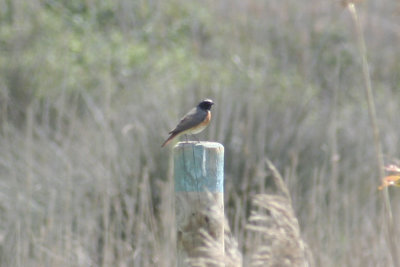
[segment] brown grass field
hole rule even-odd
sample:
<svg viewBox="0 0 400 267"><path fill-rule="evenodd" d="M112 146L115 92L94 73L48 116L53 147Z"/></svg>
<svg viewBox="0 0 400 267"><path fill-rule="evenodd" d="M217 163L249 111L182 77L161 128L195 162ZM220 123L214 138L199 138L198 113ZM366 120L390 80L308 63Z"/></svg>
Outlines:
<svg viewBox="0 0 400 267"><path fill-rule="evenodd" d="M176 262L172 145L161 149L162 143L183 114L205 97L215 100L210 126L198 138L218 142L225 146L225 183L226 255L213 255L214 241L203 231L205 255L229 266L341 266L384 267L399 266L400 189L391 187L378 191L384 164L399 164L400 142L400 5L395 1L357 1L355 8L358 18L340 1L279 1L239 0L203 1L166 0L68 0L0 0L0 266L174 266ZM192 266L213 266L203 259L191 259Z"/></svg>

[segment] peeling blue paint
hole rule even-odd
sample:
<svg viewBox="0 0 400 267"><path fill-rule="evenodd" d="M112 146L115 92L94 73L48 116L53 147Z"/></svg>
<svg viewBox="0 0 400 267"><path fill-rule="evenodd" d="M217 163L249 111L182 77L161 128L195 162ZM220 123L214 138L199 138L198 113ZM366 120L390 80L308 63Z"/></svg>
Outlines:
<svg viewBox="0 0 400 267"><path fill-rule="evenodd" d="M175 188L175 192L203 192L208 191L213 193L215 192L219 192L223 193L224 179L224 148L221 144L213 142L179 142L174 148L174 166Z"/></svg>

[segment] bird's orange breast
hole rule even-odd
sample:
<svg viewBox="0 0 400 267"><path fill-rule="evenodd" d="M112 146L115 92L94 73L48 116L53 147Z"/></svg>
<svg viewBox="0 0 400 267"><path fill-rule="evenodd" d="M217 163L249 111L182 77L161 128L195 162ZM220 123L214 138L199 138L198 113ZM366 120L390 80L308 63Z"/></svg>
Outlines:
<svg viewBox="0 0 400 267"><path fill-rule="evenodd" d="M192 134L196 134L201 132L202 131L207 127L210 122L211 118L211 112L209 111L207 111L207 114L205 118L201 123L194 127L190 129L190 133Z"/></svg>

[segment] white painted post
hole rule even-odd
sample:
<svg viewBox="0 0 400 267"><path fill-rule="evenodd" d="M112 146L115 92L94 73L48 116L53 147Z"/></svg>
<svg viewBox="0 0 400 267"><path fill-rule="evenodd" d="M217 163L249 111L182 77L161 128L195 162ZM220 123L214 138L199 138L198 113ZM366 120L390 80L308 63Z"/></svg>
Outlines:
<svg viewBox="0 0 400 267"><path fill-rule="evenodd" d="M204 246L204 236L201 235L200 228L222 246L216 246L221 250L216 253L223 256L224 250L224 205L223 188L224 182L223 178L224 154L224 148L221 144L213 142L180 142L174 148L174 169L175 191L175 200L177 235L177 267L187 266L187 259L203 256L200 247Z"/></svg>

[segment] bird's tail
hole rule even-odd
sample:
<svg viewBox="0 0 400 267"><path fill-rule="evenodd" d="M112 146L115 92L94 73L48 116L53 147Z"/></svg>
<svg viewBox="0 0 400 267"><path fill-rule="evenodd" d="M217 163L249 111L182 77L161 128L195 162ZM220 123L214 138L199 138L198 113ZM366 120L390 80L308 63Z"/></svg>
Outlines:
<svg viewBox="0 0 400 267"><path fill-rule="evenodd" d="M172 139L176 137L178 135L176 132L175 134L171 134L167 139L168 140L164 140L166 141L160 146L163 147L172 141Z"/></svg>

